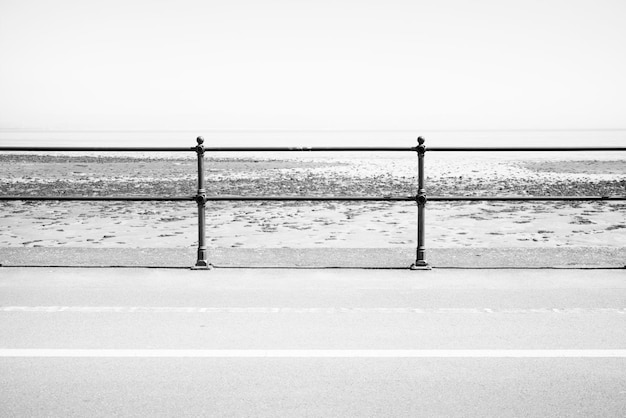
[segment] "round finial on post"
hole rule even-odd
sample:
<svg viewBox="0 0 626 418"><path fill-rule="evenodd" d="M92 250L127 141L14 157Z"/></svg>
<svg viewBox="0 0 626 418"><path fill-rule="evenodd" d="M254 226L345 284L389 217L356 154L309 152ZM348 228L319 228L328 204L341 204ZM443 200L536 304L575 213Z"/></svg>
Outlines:
<svg viewBox="0 0 626 418"><path fill-rule="evenodd" d="M196 152L197 153L199 158L203 156L205 151L204 144L203 146L204 140L205 139L201 136L198 136L196 140L197 140L197 145L194 147Z"/></svg>
<svg viewBox="0 0 626 418"><path fill-rule="evenodd" d="M418 145L416 148L416 152L417 151L419 155L423 156L425 152L426 148L424 144L425 143L425 139L421 136L417 137Z"/></svg>

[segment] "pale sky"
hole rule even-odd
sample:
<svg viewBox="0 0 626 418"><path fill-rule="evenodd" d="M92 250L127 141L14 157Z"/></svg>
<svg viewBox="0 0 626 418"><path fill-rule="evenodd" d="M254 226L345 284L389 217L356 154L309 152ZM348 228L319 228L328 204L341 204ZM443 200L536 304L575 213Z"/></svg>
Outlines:
<svg viewBox="0 0 626 418"><path fill-rule="evenodd" d="M222 0L149 0L0 0L0 128L44 129L462 129L626 129L626 0L467 0L366 0L350 1Z"/></svg>

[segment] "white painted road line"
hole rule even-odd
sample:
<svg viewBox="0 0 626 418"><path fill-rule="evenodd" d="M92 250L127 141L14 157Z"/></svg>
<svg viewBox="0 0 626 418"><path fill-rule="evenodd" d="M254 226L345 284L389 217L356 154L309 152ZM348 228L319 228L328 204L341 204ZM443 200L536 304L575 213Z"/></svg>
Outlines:
<svg viewBox="0 0 626 418"><path fill-rule="evenodd" d="M626 315L626 308L570 308L544 307L520 309L512 308L434 308L400 307L314 307L307 308L291 307L165 307L143 306L25 306L0 306L0 313L12 312L37 313L152 313L229 314L234 313L257 314L285 313L294 314L339 314L343 313L386 314L561 314L565 315L586 314L597 314Z"/></svg>
<svg viewBox="0 0 626 418"><path fill-rule="evenodd" d="M563 349L529 350L503 349L413 350L321 350L317 349L307 350L238 350L234 349L218 350L152 349L0 349L0 358L151 358L626 358L626 349Z"/></svg>

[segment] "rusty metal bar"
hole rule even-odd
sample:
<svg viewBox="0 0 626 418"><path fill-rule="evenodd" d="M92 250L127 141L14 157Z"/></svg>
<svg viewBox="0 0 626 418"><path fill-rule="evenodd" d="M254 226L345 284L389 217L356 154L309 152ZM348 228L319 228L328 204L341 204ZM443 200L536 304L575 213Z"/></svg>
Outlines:
<svg viewBox="0 0 626 418"><path fill-rule="evenodd" d="M191 268L195 270L205 270L212 269L213 266L207 261L206 230L206 204L207 200L206 195L204 169L204 158L205 150L203 144L205 140L201 137L197 137L197 145L195 148L197 155L198 181L198 189L195 198L198 208L198 242L197 259L196 264Z"/></svg>

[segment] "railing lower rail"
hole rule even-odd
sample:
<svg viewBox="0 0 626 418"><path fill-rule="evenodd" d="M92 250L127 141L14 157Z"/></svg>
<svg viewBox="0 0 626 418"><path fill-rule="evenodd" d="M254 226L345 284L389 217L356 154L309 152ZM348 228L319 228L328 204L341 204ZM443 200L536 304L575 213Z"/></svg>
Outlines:
<svg viewBox="0 0 626 418"><path fill-rule="evenodd" d="M438 147L425 148L425 138L419 137L417 147L204 147L204 138L198 137L196 147L11 147L0 147L0 151L53 152L195 152L197 156L198 187L196 195L182 196L5 196L0 196L0 201L196 201L198 208L198 246L196 263L191 269L211 269L213 265L208 261L206 242L206 202L211 201L375 201L384 202L413 201L417 203L417 242L416 259L410 269L430 269L425 257L425 208L427 201L626 201L626 196L437 196L427 197L425 189L424 159L426 151L455 152L500 152L605 151L626 151L626 147ZM418 190L416 196L229 196L225 195L215 196L206 195L204 170L204 153L209 152L294 152L368 152L417 152L418 160Z"/></svg>

